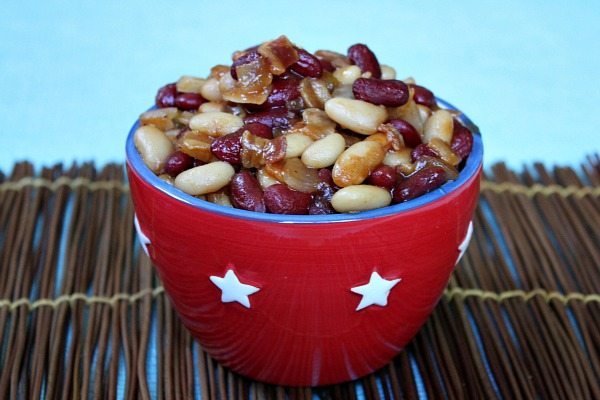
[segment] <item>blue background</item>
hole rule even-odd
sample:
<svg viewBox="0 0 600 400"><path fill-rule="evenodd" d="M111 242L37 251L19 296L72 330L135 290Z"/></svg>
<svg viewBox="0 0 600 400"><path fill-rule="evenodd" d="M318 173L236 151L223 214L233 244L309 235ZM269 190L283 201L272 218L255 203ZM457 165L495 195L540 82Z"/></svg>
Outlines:
<svg viewBox="0 0 600 400"><path fill-rule="evenodd" d="M574 164L584 161L584 155L600 151L600 50L600 2L505 1L501 2L468 1L464 2L381 1L373 2L329 1L274 2L264 1L222 1L161 3L147 1L59 2L2 2L0 16L0 169L7 171L15 160L28 159L39 165L72 160L123 161L125 135L138 114L152 103L157 88L183 74L206 76L211 65L230 62L231 52L282 34L311 51L323 48L344 52L350 44L365 42L374 50L381 62L396 67L399 79L409 75L464 111L483 131L487 165L505 159L513 168L536 159L547 163Z"/></svg>

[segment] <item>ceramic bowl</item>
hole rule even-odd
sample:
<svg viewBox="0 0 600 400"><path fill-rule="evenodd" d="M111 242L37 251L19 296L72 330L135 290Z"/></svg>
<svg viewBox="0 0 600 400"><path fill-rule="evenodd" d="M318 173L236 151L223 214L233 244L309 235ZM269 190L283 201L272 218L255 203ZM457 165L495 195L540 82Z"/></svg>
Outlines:
<svg viewBox="0 0 600 400"><path fill-rule="evenodd" d="M127 168L140 242L154 264L169 298L183 323L212 357L239 374L270 383L299 386L332 384L361 377L382 367L401 351L424 323L441 296L455 265L465 249L470 236L472 215L477 203L482 162L482 142L476 127L463 115L461 120L475 133L473 150L458 178L423 196L405 203L360 213L323 216L297 216L265 214L219 206L190 196L159 179L144 164L133 143L133 134L138 124L131 129L126 144ZM438 103L446 108L454 108L440 99Z"/></svg>

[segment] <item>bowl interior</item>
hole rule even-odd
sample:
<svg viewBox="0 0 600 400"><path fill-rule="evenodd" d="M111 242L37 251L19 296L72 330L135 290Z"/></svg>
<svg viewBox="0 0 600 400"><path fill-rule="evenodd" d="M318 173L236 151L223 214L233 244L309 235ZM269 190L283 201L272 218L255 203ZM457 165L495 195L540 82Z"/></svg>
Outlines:
<svg viewBox="0 0 600 400"><path fill-rule="evenodd" d="M461 114L458 119L473 132L473 147L464 167L460 172L458 179L446 183L437 189L410 201L381 208L357 213L322 215L315 216L309 215L287 215L260 213L221 206L189 195L158 178L144 163L139 153L135 147L133 137L136 130L139 126L139 120L132 127L126 140L126 158L131 168L144 180L166 194L188 205L208 211L233 217L251 220L280 223L327 223L352 221L383 217L389 215L399 213L417 208L433 202L458 188L473 177L477 172L482 163L483 149L481 135L476 125L465 115ZM438 105L451 110L458 109L441 99L437 99Z"/></svg>

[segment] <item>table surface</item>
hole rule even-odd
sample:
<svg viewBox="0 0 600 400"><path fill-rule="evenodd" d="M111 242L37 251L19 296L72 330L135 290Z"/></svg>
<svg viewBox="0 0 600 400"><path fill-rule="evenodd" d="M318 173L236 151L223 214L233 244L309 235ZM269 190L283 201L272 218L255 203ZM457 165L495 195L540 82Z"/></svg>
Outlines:
<svg viewBox="0 0 600 400"><path fill-rule="evenodd" d="M473 238L432 315L408 346L385 367L371 375L346 384L315 388L294 389L265 385L246 379L216 364L191 337L175 315L163 287L134 235L132 206L121 166L46 169L39 175L27 164L17 164L11 181L0 182L0 332L0 399L75 398L159 399L365 399L563 399L600 399L600 358L598 336L600 329L600 168L600 158L594 158L586 168L535 168L535 175L497 165L482 182L479 206L473 217ZM363 310L378 314L380 318L404 318L385 307ZM208 268L201 256L185 265L192 269ZM361 247L349 247L347 259L360 260ZM226 306L225 313L250 312L235 303ZM394 303L405 286L399 285L390 292L389 301ZM213 301L219 301L219 289L213 288ZM251 264L238 266L242 274ZM403 265L391 269L402 272Z"/></svg>
<svg viewBox="0 0 600 400"><path fill-rule="evenodd" d="M248 3L227 1L209 2L180 1L176 5L136 0L128 2L6 2L0 17L0 94L0 169L6 171L16 160L29 159L40 165L74 160L123 161L124 139L135 117L152 103L156 89L184 74L205 76L212 64L229 63L231 52L282 34L311 51L321 48L343 51L356 42L368 43L382 62L396 67L399 77L413 76L418 82L433 89L437 95L458 106L480 126L484 139L487 166L504 159L512 168L536 159L550 164L579 164L586 155L600 150L599 136L600 114L594 111L600 100L600 51L595 47L600 36L600 4L580 1L557 4L543 1L488 3L478 1L452 2L394 2L304 1L301 8L263 1Z"/></svg>

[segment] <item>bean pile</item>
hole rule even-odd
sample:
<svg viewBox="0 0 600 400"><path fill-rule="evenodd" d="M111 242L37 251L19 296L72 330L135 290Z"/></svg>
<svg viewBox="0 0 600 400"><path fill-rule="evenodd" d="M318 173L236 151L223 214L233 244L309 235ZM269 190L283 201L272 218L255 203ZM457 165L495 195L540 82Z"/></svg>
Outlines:
<svg viewBox="0 0 600 400"><path fill-rule="evenodd" d="M134 143L147 167L161 178L186 193L217 204L251 211L284 214L325 214L364 211L407 201L427 193L456 178L472 148L473 134L457 120L457 113L439 107L432 92L411 79L397 80L394 68L379 63L373 52L365 44L354 44L345 55L331 51L320 50L312 54L282 37L234 54L231 66L215 65L207 78L183 76L176 82L161 87L156 96L156 107L140 115L140 126L134 134Z"/></svg>

